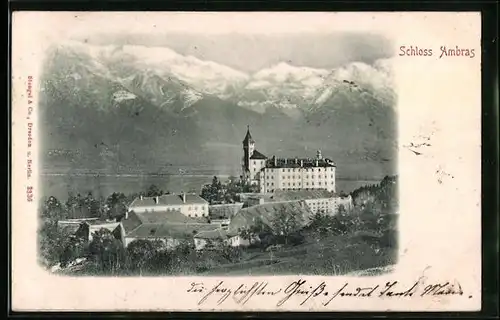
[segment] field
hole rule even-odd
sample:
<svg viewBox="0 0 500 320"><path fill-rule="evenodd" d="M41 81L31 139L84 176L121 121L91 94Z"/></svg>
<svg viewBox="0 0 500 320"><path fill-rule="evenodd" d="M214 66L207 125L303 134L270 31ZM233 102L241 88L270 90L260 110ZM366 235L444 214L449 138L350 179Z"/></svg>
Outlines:
<svg viewBox="0 0 500 320"><path fill-rule="evenodd" d="M338 235L321 238L307 237L306 243L295 246L284 247L277 251L268 252L257 249L246 249L240 262L215 266L199 275L228 275L232 276L241 275L264 275L275 274L284 275L288 274L319 275L341 275L358 271L389 266L396 263L397 251L395 247L381 244L376 237L369 240L365 239L361 236L351 235Z"/></svg>

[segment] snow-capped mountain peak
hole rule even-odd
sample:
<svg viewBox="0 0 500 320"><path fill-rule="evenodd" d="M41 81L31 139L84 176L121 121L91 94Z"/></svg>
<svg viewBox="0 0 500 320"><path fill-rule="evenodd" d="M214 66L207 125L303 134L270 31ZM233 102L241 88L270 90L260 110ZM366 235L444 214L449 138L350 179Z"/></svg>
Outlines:
<svg viewBox="0 0 500 320"><path fill-rule="evenodd" d="M353 62L334 69L327 69L299 66L283 61L262 69L250 75L219 63L208 61L189 55L185 56L167 47L159 47L135 45L93 45L86 43L72 41L61 44L68 53L76 57L81 53L85 54L79 59L93 73L111 79L123 85L136 95L145 96L154 103L162 106L171 104L176 99L181 98L184 106L188 107L202 98L204 94L210 94L249 109L265 109L271 106L283 109L301 108L306 110L322 105L339 92L346 92L350 94L367 94L391 104L395 96L392 88L391 65L390 59L380 60L371 65L360 62ZM120 100L131 96L119 94L115 99Z"/></svg>
<svg viewBox="0 0 500 320"><path fill-rule="evenodd" d="M253 79L258 80L271 80L281 82L288 80L302 81L302 80L313 77L318 77L320 78L326 76L330 71L323 69L318 69L307 67L299 67L291 65L285 62L281 62L268 68L260 70L252 76Z"/></svg>

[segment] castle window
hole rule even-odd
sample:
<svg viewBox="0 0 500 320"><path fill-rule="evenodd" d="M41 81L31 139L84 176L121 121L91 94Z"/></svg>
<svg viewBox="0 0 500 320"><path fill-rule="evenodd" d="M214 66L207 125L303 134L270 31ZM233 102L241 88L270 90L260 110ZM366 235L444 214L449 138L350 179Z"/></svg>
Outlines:
<svg viewBox="0 0 500 320"><path fill-rule="evenodd" d="M282 169L282 172L285 172L285 169Z"/></svg>
<svg viewBox="0 0 500 320"><path fill-rule="evenodd" d="M271 186L274 186L274 183L272 181Z"/></svg>
<svg viewBox="0 0 500 320"><path fill-rule="evenodd" d="M291 185L295 186L295 183L294 183Z"/></svg>
<svg viewBox="0 0 500 320"><path fill-rule="evenodd" d="M290 172L290 169L288 169L288 172Z"/></svg>
<svg viewBox="0 0 500 320"><path fill-rule="evenodd" d="M311 185L314 186L314 182L312 182Z"/></svg>
<svg viewBox="0 0 500 320"><path fill-rule="evenodd" d="M334 177L332 173L331 177L333 180Z"/></svg>
<svg viewBox="0 0 500 320"><path fill-rule="evenodd" d="M307 180L309 176L307 175L305 177Z"/></svg>
<svg viewBox="0 0 500 320"><path fill-rule="evenodd" d="M256 163L255 159L253 162L254 166Z"/></svg>
<svg viewBox="0 0 500 320"><path fill-rule="evenodd" d="M308 182L306 182L306 185L308 185Z"/></svg>
<svg viewBox="0 0 500 320"><path fill-rule="evenodd" d="M311 175L311 178L314 179L314 175Z"/></svg>
<svg viewBox="0 0 500 320"><path fill-rule="evenodd" d="M288 186L290 186L290 183L288 183Z"/></svg>

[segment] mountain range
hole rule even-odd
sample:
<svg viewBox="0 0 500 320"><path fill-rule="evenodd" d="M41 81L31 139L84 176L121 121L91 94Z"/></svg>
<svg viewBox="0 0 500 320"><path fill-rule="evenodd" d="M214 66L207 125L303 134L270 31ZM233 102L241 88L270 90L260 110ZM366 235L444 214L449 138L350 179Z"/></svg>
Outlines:
<svg viewBox="0 0 500 320"><path fill-rule="evenodd" d="M134 45L118 45L101 46L72 41L68 41L51 48L47 53L41 85L40 110L44 130L43 155L44 168L101 170L116 173L133 171L150 172L174 172L181 167L194 172L196 168L231 174L238 173L242 154L241 141L249 124L259 150L269 156L314 156L316 148L337 162L339 174L350 177L377 177L394 173L396 160L396 95L393 89L390 59L378 60L371 65L355 61L336 69L324 69L293 65L284 61L250 74L218 63L180 54L166 47L150 47Z"/></svg>

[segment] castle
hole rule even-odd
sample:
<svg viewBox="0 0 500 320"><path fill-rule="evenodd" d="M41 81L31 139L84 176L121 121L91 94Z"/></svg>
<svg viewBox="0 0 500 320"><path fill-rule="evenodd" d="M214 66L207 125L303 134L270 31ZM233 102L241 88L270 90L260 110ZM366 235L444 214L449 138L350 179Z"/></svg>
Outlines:
<svg viewBox="0 0 500 320"><path fill-rule="evenodd" d="M315 158L277 158L274 156L270 159L255 149L255 141L251 136L249 126L246 135L243 141L243 154L242 164L243 178L248 182L254 185L258 185L261 193L270 193L281 190L326 190L330 192L335 192L336 188L335 183L336 166L333 161L327 158L323 158L320 150L318 150Z"/></svg>

